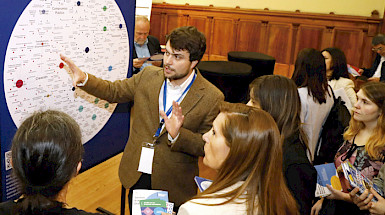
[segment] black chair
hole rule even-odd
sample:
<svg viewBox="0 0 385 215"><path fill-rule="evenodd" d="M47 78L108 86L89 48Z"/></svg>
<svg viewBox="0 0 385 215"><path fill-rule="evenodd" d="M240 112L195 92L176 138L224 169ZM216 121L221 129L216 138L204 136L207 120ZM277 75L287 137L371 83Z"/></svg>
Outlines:
<svg viewBox="0 0 385 215"><path fill-rule="evenodd" d="M252 72L252 67L246 64L238 62L222 61L201 61L197 66L202 75L209 81L217 87L224 93L226 101L236 103L243 103L247 102L248 98L248 86L253 79L251 76Z"/></svg>
<svg viewBox="0 0 385 215"><path fill-rule="evenodd" d="M265 75L272 75L274 71L275 62L275 58L268 55L256 52L255 52L232 51L228 53L228 60L231 61L240 62L245 63L251 66L252 66L252 74L253 80L258 77Z"/></svg>

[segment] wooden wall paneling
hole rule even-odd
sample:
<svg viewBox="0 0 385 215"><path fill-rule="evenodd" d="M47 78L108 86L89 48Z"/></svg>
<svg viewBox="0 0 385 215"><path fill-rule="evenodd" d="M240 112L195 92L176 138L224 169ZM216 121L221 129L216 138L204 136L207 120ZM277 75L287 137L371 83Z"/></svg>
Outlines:
<svg viewBox="0 0 385 215"><path fill-rule="evenodd" d="M240 51L257 52L261 52L260 44L261 36L261 22L252 20L240 20L238 24L237 36L237 40L236 47L235 51Z"/></svg>
<svg viewBox="0 0 385 215"><path fill-rule="evenodd" d="M191 23L203 32L204 31L208 39L208 47L204 58L211 60L226 60L228 51L236 50L255 51L267 54L275 57L278 63L291 65L294 61L297 53L303 47L312 47L320 49L337 45L347 52L348 57L348 61L356 61L354 65L359 67L363 66L368 67L372 62L374 55L370 50L372 37L379 32L380 28L384 25L384 19L377 16L366 17L358 16L324 14L246 9L199 6L187 5L178 5L164 3L160 4L153 4L152 11L155 22L151 22L152 34L156 36L159 34L160 41L164 40L164 36L173 29ZM350 48L360 46L362 50ZM254 31L260 34L249 33ZM204 22L205 16L207 16L206 22ZM205 30L201 27L205 25ZM254 36L246 34L256 34Z"/></svg>
<svg viewBox="0 0 385 215"><path fill-rule="evenodd" d="M178 14L174 13L167 13L165 17L166 17L165 22L164 36L168 35L172 30L178 27L180 27L179 23L181 22L180 20L180 16Z"/></svg>
<svg viewBox="0 0 385 215"><path fill-rule="evenodd" d="M213 29L211 37L210 58L210 60L227 60L227 53L230 51L234 50L234 45L235 41L234 39L235 35L234 30L234 21L233 19L223 18L215 18L214 16L213 23Z"/></svg>
<svg viewBox="0 0 385 215"><path fill-rule="evenodd" d="M363 48L363 31L358 29L347 29L335 28L334 41L333 47L336 47L344 51L347 61L347 63L354 65L362 65L362 62L360 61Z"/></svg>
<svg viewBox="0 0 385 215"><path fill-rule="evenodd" d="M322 40L321 50L329 47L333 47L334 39L334 30L335 26L325 26L325 27Z"/></svg>
<svg viewBox="0 0 385 215"><path fill-rule="evenodd" d="M292 40L292 28L291 24L287 23L279 23L269 22L268 27L268 32L267 36L268 40L268 47L267 54L275 58L276 59L276 63L282 63L289 64L291 50L292 48L292 44L290 43Z"/></svg>
<svg viewBox="0 0 385 215"><path fill-rule="evenodd" d="M233 21L235 22L233 23L234 27L233 29L234 35L233 33L234 37L233 35L234 42L232 47L229 51L229 52L235 50L237 50L238 38L238 33L237 33L239 28L239 24L240 18L237 19Z"/></svg>
<svg viewBox="0 0 385 215"><path fill-rule="evenodd" d="M160 41L161 40L162 32L162 14L158 12L153 12L155 13L151 13L150 24L151 24L150 31L150 35L157 37ZM163 44L162 42L161 44Z"/></svg>
<svg viewBox="0 0 385 215"><path fill-rule="evenodd" d="M269 21L265 20L261 20L261 31L260 35L261 35L259 43L259 52L266 54L268 54L269 44Z"/></svg>
<svg viewBox="0 0 385 215"><path fill-rule="evenodd" d="M372 39L372 37L366 37L363 42L363 48L360 52L363 57L361 65L356 65L354 66L358 66L366 68L370 68L371 67L376 55L371 49L372 47L371 43Z"/></svg>
<svg viewBox="0 0 385 215"><path fill-rule="evenodd" d="M183 26L188 26L188 24L190 17L188 14L181 14L183 15L179 15L178 24L177 28L178 27Z"/></svg>
<svg viewBox="0 0 385 215"><path fill-rule="evenodd" d="M298 23L292 23L292 39L291 41L292 47L296 47L296 43L298 36L299 28L300 24ZM289 62L290 64L294 64L296 59L297 52L296 48L292 48L290 54L290 58Z"/></svg>
<svg viewBox="0 0 385 215"><path fill-rule="evenodd" d="M296 59L296 57L299 51L305 48L313 48L319 50L321 49L323 41L323 37L325 29L323 26L312 26L304 24L303 24L298 27L298 32L295 49L294 55ZM294 63L295 59L293 62Z"/></svg>
<svg viewBox="0 0 385 215"><path fill-rule="evenodd" d="M202 60L208 60L210 53L209 53L211 45L211 31L212 17L202 16L197 15L193 14L195 15L189 15L188 24L190 26L194 26L201 32L206 36L206 50L205 55L204 55Z"/></svg>

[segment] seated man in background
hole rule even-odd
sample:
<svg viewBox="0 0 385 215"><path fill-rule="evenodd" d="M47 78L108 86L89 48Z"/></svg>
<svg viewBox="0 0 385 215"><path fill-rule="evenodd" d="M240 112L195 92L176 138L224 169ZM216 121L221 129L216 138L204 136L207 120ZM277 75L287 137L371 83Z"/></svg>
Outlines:
<svg viewBox="0 0 385 215"><path fill-rule="evenodd" d="M153 55L159 53L161 53L161 49L159 41L156 37L149 35L150 27L150 23L146 16L137 16L135 20L135 33L134 37L133 56L133 74L137 73L145 67L151 65L158 66L162 66L162 61L152 61L150 62L146 60Z"/></svg>
<svg viewBox="0 0 385 215"><path fill-rule="evenodd" d="M366 80L367 77L367 81L374 81L379 82L377 81L385 82L385 63L384 65L385 57L385 35L381 34L379 34L372 38L372 51L376 52L377 54L374 62L371 68L365 69L367 68L360 69L359 71ZM357 79L361 79L363 78L359 78Z"/></svg>

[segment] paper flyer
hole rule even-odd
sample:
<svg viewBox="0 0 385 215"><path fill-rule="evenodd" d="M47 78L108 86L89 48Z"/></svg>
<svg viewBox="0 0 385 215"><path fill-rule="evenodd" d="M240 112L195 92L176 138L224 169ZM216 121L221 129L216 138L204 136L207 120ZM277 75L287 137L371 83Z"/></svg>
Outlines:
<svg viewBox="0 0 385 215"><path fill-rule="evenodd" d="M150 190L136 189L138 190L133 190L132 211L133 214L131 215L141 215L143 214L141 209L140 200L151 200L153 203L153 200L161 200L165 202L165 203L168 202L168 193L167 191L155 190ZM154 214L156 213L151 213Z"/></svg>
<svg viewBox="0 0 385 215"><path fill-rule="evenodd" d="M148 199L144 200L139 200L140 204L141 211L141 215L161 215L163 211L164 214L165 213L167 212L167 208L166 201L165 201L158 199Z"/></svg>
<svg viewBox="0 0 385 215"><path fill-rule="evenodd" d="M331 193L329 190L326 186L326 184L327 184L331 185L334 189L338 190L342 190L341 184L335 167L334 163L330 163L328 164L317 165L313 167L315 167L317 172L317 182L315 194L315 197L324 197L330 195Z"/></svg>
<svg viewBox="0 0 385 215"><path fill-rule="evenodd" d="M358 187L359 189L358 195L359 194L361 194L367 189L373 188L379 195L384 196L384 192L380 189L370 180L354 167L349 161L346 161L341 164L344 174L345 178L347 179L352 188ZM377 200L374 196L373 200L375 201Z"/></svg>

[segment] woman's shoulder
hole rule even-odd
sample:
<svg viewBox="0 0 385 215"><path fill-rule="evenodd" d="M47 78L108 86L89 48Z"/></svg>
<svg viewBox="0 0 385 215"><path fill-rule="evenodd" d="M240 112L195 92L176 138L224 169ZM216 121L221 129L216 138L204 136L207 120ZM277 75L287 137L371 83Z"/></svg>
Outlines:
<svg viewBox="0 0 385 215"><path fill-rule="evenodd" d="M230 202L226 204L220 205L215 205L215 204L219 204L227 199L217 198L203 198L201 199L194 199L187 202L182 205L179 210L178 215L205 215L220 214L229 215L246 214L247 208L247 207L246 203L238 203ZM212 204L214 205L203 205L205 204Z"/></svg>
<svg viewBox="0 0 385 215"><path fill-rule="evenodd" d="M301 96L301 93L303 95L307 95L308 93L308 88L306 87L302 87L298 88L298 92Z"/></svg>
<svg viewBox="0 0 385 215"><path fill-rule="evenodd" d="M283 149L283 154L284 162L288 164L295 163L309 163L309 161L306 154L306 150L305 146L301 142L299 138L299 136L296 137L288 138L284 140Z"/></svg>
<svg viewBox="0 0 385 215"><path fill-rule="evenodd" d="M225 204L219 205L229 199L225 198L199 198L190 200L185 203L181 206L179 210L178 215L193 215L197 214L201 215L222 214L228 215L233 214L237 215L238 214L246 214L247 208L246 202L245 200L245 196L241 196L241 197L230 202ZM221 194L226 193L235 189L242 185L245 182L241 181L229 187L210 195Z"/></svg>
<svg viewBox="0 0 385 215"><path fill-rule="evenodd" d="M353 85L354 87L354 83L353 80L352 80L348 78L341 77L337 80L333 79L334 80L329 81L329 85L331 85L333 89L338 89L346 86L347 85Z"/></svg>

